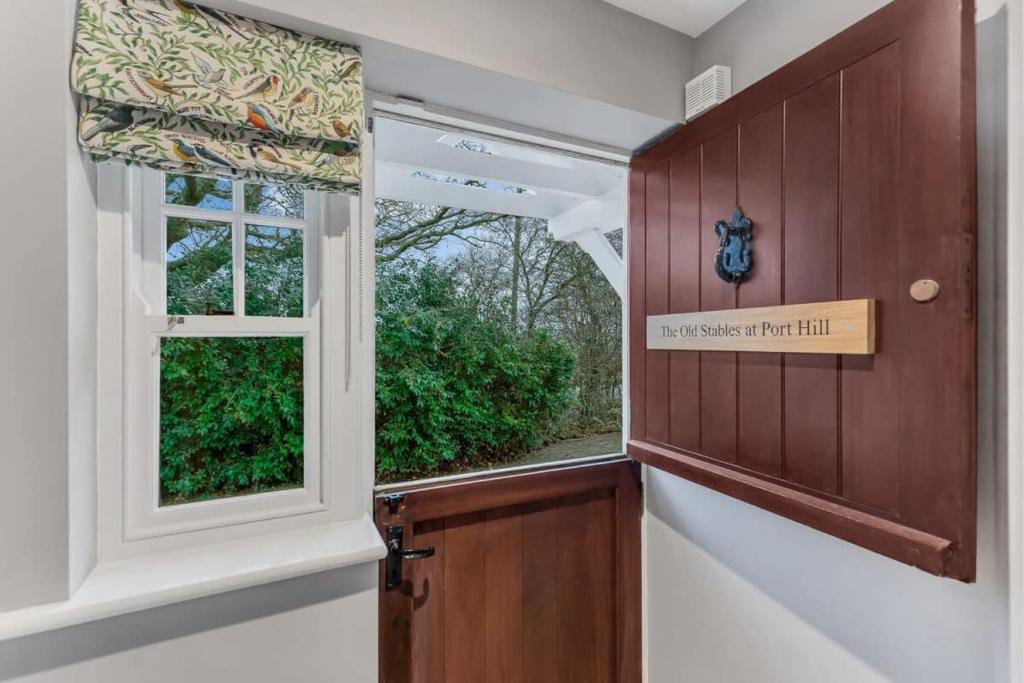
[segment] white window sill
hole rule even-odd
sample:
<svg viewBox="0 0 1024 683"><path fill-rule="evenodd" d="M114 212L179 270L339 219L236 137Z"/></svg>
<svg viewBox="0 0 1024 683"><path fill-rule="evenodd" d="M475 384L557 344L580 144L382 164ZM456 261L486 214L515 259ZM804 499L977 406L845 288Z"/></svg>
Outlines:
<svg viewBox="0 0 1024 683"><path fill-rule="evenodd" d="M385 556L386 549L371 519L365 516L358 520L315 527L173 552L102 563L96 566L79 589L69 600L0 613L0 641L6 640L242 588L377 560Z"/></svg>

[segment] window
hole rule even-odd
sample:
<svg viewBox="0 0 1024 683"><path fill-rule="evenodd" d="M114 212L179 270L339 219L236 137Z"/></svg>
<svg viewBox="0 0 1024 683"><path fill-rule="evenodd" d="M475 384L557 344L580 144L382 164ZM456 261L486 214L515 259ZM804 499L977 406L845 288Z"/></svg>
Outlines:
<svg viewBox="0 0 1024 683"><path fill-rule="evenodd" d="M298 188L177 174L142 171L138 269L128 276L141 304L128 312L130 442L125 464L126 491L125 538L147 537L324 510L320 432L320 255L319 196Z"/></svg>

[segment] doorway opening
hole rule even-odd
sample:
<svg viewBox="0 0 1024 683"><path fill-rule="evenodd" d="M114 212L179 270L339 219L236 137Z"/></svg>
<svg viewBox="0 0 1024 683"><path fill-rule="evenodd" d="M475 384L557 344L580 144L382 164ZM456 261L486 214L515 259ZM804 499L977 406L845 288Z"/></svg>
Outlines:
<svg viewBox="0 0 1024 683"><path fill-rule="evenodd" d="M376 277L376 482L380 486L512 469L529 469L623 454L623 231L626 215L626 168L621 165L379 112L375 115L374 150Z"/></svg>

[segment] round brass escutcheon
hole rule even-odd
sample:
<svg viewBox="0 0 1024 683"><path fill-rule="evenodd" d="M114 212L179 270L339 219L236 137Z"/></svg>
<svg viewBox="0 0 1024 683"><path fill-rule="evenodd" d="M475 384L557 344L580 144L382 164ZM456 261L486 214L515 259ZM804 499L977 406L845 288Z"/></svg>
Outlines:
<svg viewBox="0 0 1024 683"><path fill-rule="evenodd" d="M937 281L929 279L921 279L914 282L910 288L910 295L916 302L923 303L929 302L935 299L938 295L941 287Z"/></svg>

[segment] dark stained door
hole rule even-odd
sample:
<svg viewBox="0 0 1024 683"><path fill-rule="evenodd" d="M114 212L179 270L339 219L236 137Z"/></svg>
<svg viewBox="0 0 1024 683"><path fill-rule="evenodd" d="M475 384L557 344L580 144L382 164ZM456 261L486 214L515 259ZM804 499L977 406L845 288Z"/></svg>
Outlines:
<svg viewBox="0 0 1024 683"><path fill-rule="evenodd" d="M738 94L633 159L630 183L630 337L631 421L628 453L633 457L936 574L972 580L975 566L975 191L972 3L958 0L898 0ZM876 353L870 356L646 350L646 315L858 299L876 299ZM753 273L738 287L718 279L713 266L718 245L712 227L739 206L753 222ZM911 284L923 278L940 282L940 296L923 304L910 297Z"/></svg>
<svg viewBox="0 0 1024 683"><path fill-rule="evenodd" d="M381 564L380 613L380 681L387 683L637 683L641 680L640 619L640 494L636 464L620 460L609 463L573 466L527 474L501 475L405 492L400 498L377 497L375 516L383 536L394 526L402 526L405 549L434 548L434 556L403 562L403 583L389 591L385 586L386 561Z"/></svg>

